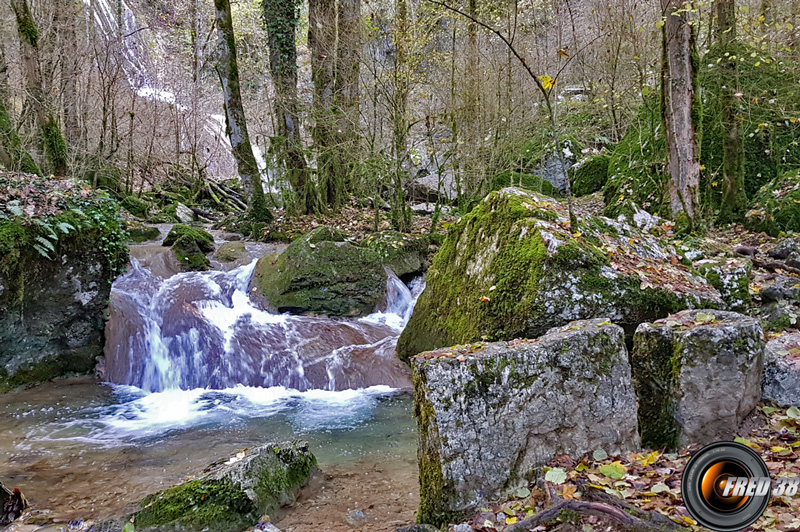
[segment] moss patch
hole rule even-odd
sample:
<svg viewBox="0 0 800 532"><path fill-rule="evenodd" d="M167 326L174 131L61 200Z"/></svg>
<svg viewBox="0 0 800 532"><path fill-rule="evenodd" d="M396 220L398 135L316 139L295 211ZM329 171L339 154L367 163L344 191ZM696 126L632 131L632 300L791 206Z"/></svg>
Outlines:
<svg viewBox="0 0 800 532"><path fill-rule="evenodd" d="M555 196L559 194L551 182L536 175L514 171L505 171L496 175L492 181L492 190L498 190L510 186L517 186L532 191L541 193L547 196Z"/></svg>
<svg viewBox="0 0 800 532"><path fill-rule="evenodd" d="M134 196L128 196L120 202L121 206L133 215L140 218L147 218L149 214L150 204L143 200Z"/></svg>
<svg viewBox="0 0 800 532"><path fill-rule="evenodd" d="M573 195L578 197L594 193L602 189L607 182L610 157L606 155L595 155L583 161L578 165L570 169L571 187Z"/></svg>
<svg viewBox="0 0 800 532"><path fill-rule="evenodd" d="M763 186L756 195L752 204L752 209L746 213L746 223L749 228L755 231L762 231L772 236L778 236L781 232L800 231L800 174L796 171L790 171Z"/></svg>

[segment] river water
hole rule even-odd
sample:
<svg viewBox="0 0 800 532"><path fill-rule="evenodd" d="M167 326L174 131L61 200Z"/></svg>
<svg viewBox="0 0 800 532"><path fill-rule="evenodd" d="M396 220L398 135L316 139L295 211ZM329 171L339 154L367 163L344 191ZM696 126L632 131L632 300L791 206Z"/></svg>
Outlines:
<svg viewBox="0 0 800 532"><path fill-rule="evenodd" d="M117 280L112 290L106 349L107 379L117 382L101 384L90 378L61 380L0 396L0 477L6 485L22 489L40 517L58 526L71 520L97 520L125 514L141 497L179 482L214 461L246 448L272 441L299 439L308 440L322 471L278 524L283 531L390 530L413 521L418 500L415 429L407 373L393 356L395 342L411 312L423 283L412 283L411 290L391 274L385 310L360 319L341 320L271 314L254 306L247 293L254 262L226 272L182 273L161 278L134 261L128 273ZM350 509L363 511L355 520Z"/></svg>

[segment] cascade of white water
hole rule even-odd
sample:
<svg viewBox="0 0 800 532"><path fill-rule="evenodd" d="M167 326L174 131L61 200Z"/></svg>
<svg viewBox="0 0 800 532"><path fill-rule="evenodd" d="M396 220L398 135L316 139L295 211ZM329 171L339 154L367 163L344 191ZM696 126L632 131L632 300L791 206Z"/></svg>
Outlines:
<svg viewBox="0 0 800 532"><path fill-rule="evenodd" d="M386 310L355 320L336 320L331 318L274 314L257 308L246 294L256 262L228 272L189 272L162 279L153 275L133 259L133 268L113 284L107 329L106 358L107 378L114 383L133 385L148 391L201 388L223 389L238 385L269 387L280 386L301 390L339 390L382 385L405 387L409 385L407 369L394 356L396 340L406 323L424 283L415 280L411 290L389 271Z"/></svg>

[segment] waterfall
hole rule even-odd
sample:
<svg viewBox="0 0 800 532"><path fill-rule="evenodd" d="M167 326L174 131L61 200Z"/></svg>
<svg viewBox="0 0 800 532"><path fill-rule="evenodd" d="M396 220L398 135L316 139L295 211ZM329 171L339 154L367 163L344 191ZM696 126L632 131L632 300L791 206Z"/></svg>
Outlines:
<svg viewBox="0 0 800 532"><path fill-rule="evenodd" d="M106 377L112 383L132 385L153 392L168 390L201 388L224 389L239 385L266 387L281 386L298 390L341 390L383 385L399 388L410 386L407 368L394 356L396 340L409 318L416 300L424 285L421 280L412 283L411 290L389 270L385 310L359 319L339 319L271 313L257 308L246 294L256 262L227 272L185 272L163 279L154 275L132 258L132 268L112 285L106 336Z"/></svg>

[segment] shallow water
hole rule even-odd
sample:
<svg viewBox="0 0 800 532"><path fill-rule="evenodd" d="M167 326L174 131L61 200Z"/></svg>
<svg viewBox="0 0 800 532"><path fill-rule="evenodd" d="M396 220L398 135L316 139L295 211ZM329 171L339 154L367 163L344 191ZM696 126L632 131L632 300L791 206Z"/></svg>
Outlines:
<svg viewBox="0 0 800 532"><path fill-rule="evenodd" d="M48 516L60 522L75 519L101 519L119 515L144 496L174 484L212 462L244 448L275 440L298 439L308 440L323 472L284 521L283 530L346 530L347 508L362 508L372 523L368 530L394 530L388 521L411 522L417 502L416 437L410 394L383 387L335 392L316 390L301 393L281 388L236 388L225 390L189 390L147 394L133 387L101 385L88 379L72 379L49 383L27 390L0 395L0 447L3 451L0 476L7 485L21 488L35 508L49 510Z"/></svg>

